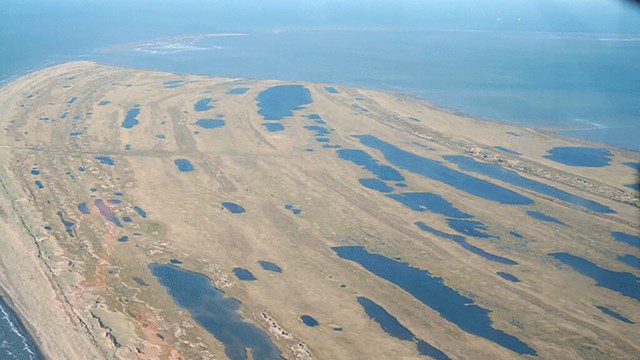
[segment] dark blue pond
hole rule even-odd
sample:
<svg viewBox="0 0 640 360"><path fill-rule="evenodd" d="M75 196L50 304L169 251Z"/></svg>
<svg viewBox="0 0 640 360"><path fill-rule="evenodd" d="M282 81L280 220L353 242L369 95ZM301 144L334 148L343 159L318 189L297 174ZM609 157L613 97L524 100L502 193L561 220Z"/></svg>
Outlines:
<svg viewBox="0 0 640 360"><path fill-rule="evenodd" d="M640 183L635 183L637 184L630 184L624 185L624 186L633 190L640 191Z"/></svg>
<svg viewBox="0 0 640 360"><path fill-rule="evenodd" d="M40 175L40 171L37 169L35 168L31 170L31 174L34 175Z"/></svg>
<svg viewBox="0 0 640 360"><path fill-rule="evenodd" d="M622 164L625 165L634 169L638 172L640 172L640 162L626 162Z"/></svg>
<svg viewBox="0 0 640 360"><path fill-rule="evenodd" d="M637 269L640 270L640 258L634 255L628 254L624 255L617 256L617 260Z"/></svg>
<svg viewBox="0 0 640 360"><path fill-rule="evenodd" d="M34 182L36 186L40 189L43 189L44 187L43 183L39 180L37 180Z"/></svg>
<svg viewBox="0 0 640 360"><path fill-rule="evenodd" d="M305 129L312 131L314 131L314 134L316 137L327 136L331 134L331 130L325 127L315 125L312 125L308 126L304 126Z"/></svg>
<svg viewBox="0 0 640 360"><path fill-rule="evenodd" d="M445 239L452 240L466 250L470 252L480 256L488 260L507 265L517 265L517 262L504 257L498 256L487 252L482 249L471 244L466 241L465 238L459 235L450 234L440 231L425 224L424 222L419 221L414 223L417 227L424 231Z"/></svg>
<svg viewBox="0 0 640 360"><path fill-rule="evenodd" d="M235 203L231 202L222 202L222 206L227 210L234 214L238 214L245 213L246 211L243 207Z"/></svg>
<svg viewBox="0 0 640 360"><path fill-rule="evenodd" d="M501 146L494 146L494 148L509 154L518 156L522 155L522 154L516 151L511 150Z"/></svg>
<svg viewBox="0 0 640 360"><path fill-rule="evenodd" d="M242 95L246 93L249 89L250 88L244 87L240 87L238 88L234 88L227 91L227 94L234 95Z"/></svg>
<svg viewBox="0 0 640 360"><path fill-rule="evenodd" d="M495 236L491 235L486 232L488 230L487 226L479 221L473 220L447 219L446 221L450 228L462 234L469 236L481 238L490 238Z"/></svg>
<svg viewBox="0 0 640 360"><path fill-rule="evenodd" d="M266 123L261 124L265 127L267 131L272 132L279 132L284 130L284 126L282 124L278 123L268 123L264 122Z"/></svg>
<svg viewBox="0 0 640 360"><path fill-rule="evenodd" d="M640 278L628 272L618 272L605 269L590 261L580 257L566 253L551 253L549 255L572 268L576 271L596 281L596 286L607 288L634 299L640 301Z"/></svg>
<svg viewBox="0 0 640 360"><path fill-rule="evenodd" d="M86 202L82 202L77 205L78 210L83 214L87 215L90 214L90 210Z"/></svg>
<svg viewBox="0 0 640 360"><path fill-rule="evenodd" d="M100 106L104 106L109 104L112 102L105 100L103 100L99 102L98 105Z"/></svg>
<svg viewBox="0 0 640 360"><path fill-rule="evenodd" d="M147 217L147 213L144 210L138 206L134 206L133 209L135 212L139 214L142 218L146 218Z"/></svg>
<svg viewBox="0 0 640 360"><path fill-rule="evenodd" d="M264 270L278 273L282 273L282 269L277 265L275 263L263 260L259 260L258 263Z"/></svg>
<svg viewBox="0 0 640 360"><path fill-rule="evenodd" d="M127 223L131 223L132 221L132 219L131 218L127 216L123 216L122 219L123 221Z"/></svg>
<svg viewBox="0 0 640 360"><path fill-rule="evenodd" d="M301 321L306 325L310 327L314 327L319 325L318 321L312 317L308 315L302 315L300 318Z"/></svg>
<svg viewBox="0 0 640 360"><path fill-rule="evenodd" d="M69 133L69 136L74 137L76 137L84 134L84 132L80 131L74 131Z"/></svg>
<svg viewBox="0 0 640 360"><path fill-rule="evenodd" d="M171 259L170 262L172 264L179 265L177 264L182 264L183 262L177 259Z"/></svg>
<svg viewBox="0 0 640 360"><path fill-rule="evenodd" d="M355 136L363 144L367 146L378 150L382 152L387 160L393 165L431 179L447 184L467 193L489 200L504 204L519 205L528 205L533 203L533 201L517 193L502 187L449 168L437 161L428 159L412 153L403 150L389 143L383 141L371 135L360 135Z"/></svg>
<svg viewBox="0 0 640 360"><path fill-rule="evenodd" d="M467 156L453 155L442 157L455 164L465 171L475 172L512 185L533 191L597 212L606 213L615 213L610 208L593 201L568 193L556 188L524 177L513 171L505 169L497 165L479 162Z"/></svg>
<svg viewBox="0 0 640 360"><path fill-rule="evenodd" d="M580 167L601 167L608 166L613 155L611 152L605 149L585 147L556 147L548 150L549 155L542 156L545 158L566 165Z"/></svg>
<svg viewBox="0 0 640 360"><path fill-rule="evenodd" d="M504 272L497 272L496 274L504 279L515 283L520 281L517 277L511 274Z"/></svg>
<svg viewBox="0 0 640 360"><path fill-rule="evenodd" d="M235 299L225 297L224 292L212 286L210 279L201 274L187 271L173 265L165 264L151 264L149 267L152 273L165 288L177 305L189 311L194 320L208 331L225 346L225 355L232 360L247 360L246 348L250 351L254 360L267 360L280 359L280 352L268 336L256 326L246 322L236 313L241 303Z"/></svg>
<svg viewBox="0 0 640 360"><path fill-rule="evenodd" d="M316 141L322 143L326 143L330 142L330 139L325 137L316 137Z"/></svg>
<svg viewBox="0 0 640 360"><path fill-rule="evenodd" d="M138 116L140 112L140 108L133 108L128 111L123 121L121 126L128 129L132 128L138 124L139 124L139 120L138 122L137 117Z"/></svg>
<svg viewBox="0 0 640 360"><path fill-rule="evenodd" d="M252 281L257 280L252 273L248 270L244 268L236 267L237 268L233 268L233 272L238 279L244 281Z"/></svg>
<svg viewBox="0 0 640 360"><path fill-rule="evenodd" d="M472 216L461 211L455 207L449 202L439 195L433 193L423 192L416 192L412 193L404 193L387 195L388 197L401 203L413 210L420 212L429 211L449 217L458 218L471 218Z"/></svg>
<svg viewBox="0 0 640 360"><path fill-rule="evenodd" d="M371 172L372 173L381 180L390 181L404 181L404 178L397 170L390 166L384 165L380 165L378 161L362 150L350 149L340 149L336 151L340 159L352 162Z"/></svg>
<svg viewBox="0 0 640 360"><path fill-rule="evenodd" d="M324 90L328 93L332 94L336 94L340 92L334 87L328 86L323 88L325 89Z"/></svg>
<svg viewBox="0 0 640 360"><path fill-rule="evenodd" d="M64 218L64 214L60 211L58 211L57 214L59 217L62 223L65 228L65 230L70 237L75 237L74 234L73 228L75 225L75 223Z"/></svg>
<svg viewBox="0 0 640 360"><path fill-rule="evenodd" d="M209 129L222 127L226 124L224 120L216 119L201 119L197 121L193 124L204 128Z"/></svg>
<svg viewBox="0 0 640 360"><path fill-rule="evenodd" d="M625 317L618 313L603 306L596 306L597 309L606 314L612 317L625 323L632 324L636 324L633 321Z"/></svg>
<svg viewBox="0 0 640 360"><path fill-rule="evenodd" d="M176 88L181 86L184 85L185 81L183 80L169 80L171 81L167 81L163 82L164 87L167 88Z"/></svg>
<svg viewBox="0 0 640 360"><path fill-rule="evenodd" d="M622 232L614 231L615 232L611 232L611 234L615 240L622 242L623 242L637 248L640 248L640 236L637 236Z"/></svg>
<svg viewBox="0 0 640 360"><path fill-rule="evenodd" d="M259 93L256 99L258 102L258 114L262 115L265 120L282 120L284 117L293 116L293 111L300 110L306 105L312 102L311 94L308 89L301 85L278 85L269 88Z"/></svg>
<svg viewBox="0 0 640 360"><path fill-rule="evenodd" d="M427 271L412 267L407 263L396 261L380 255L370 253L360 246L332 247L339 257L356 262L372 273L400 287L426 305L439 313L442 317L455 324L461 329L469 333L477 335L520 354L536 355L536 351L520 340L502 331L492 327L492 321L489 316L490 311L475 304L473 300L460 294L453 289L445 285L442 278L434 277Z"/></svg>
<svg viewBox="0 0 640 360"><path fill-rule="evenodd" d="M294 215L298 215L302 213L302 210L297 208L292 204L289 203L284 205L285 209L290 210Z"/></svg>
<svg viewBox="0 0 640 360"><path fill-rule="evenodd" d="M514 231L510 231L509 234L510 234L514 237L520 239L524 237L520 234Z"/></svg>
<svg viewBox="0 0 640 360"><path fill-rule="evenodd" d="M389 335L403 341L413 341L417 343L419 354L429 356L435 359L450 359L443 352L427 343L423 340L418 338L409 330L404 326L392 315L381 306L366 297L358 297L357 299L358 303L362 306L368 316L378 324Z"/></svg>
<svg viewBox="0 0 640 360"><path fill-rule="evenodd" d="M201 112L210 110L215 108L214 106L210 105L213 99L209 97L210 98L204 98L197 101L194 105L194 110L198 112Z"/></svg>
<svg viewBox="0 0 640 360"><path fill-rule="evenodd" d="M174 162L180 172L190 172L194 171L194 168L190 161L186 159L175 159Z"/></svg>
<svg viewBox="0 0 640 360"><path fill-rule="evenodd" d="M374 178L366 178L364 179L359 179L359 183L363 186L370 189L378 191L384 193L389 193L393 191L394 189L386 184L384 181Z"/></svg>
<svg viewBox="0 0 640 360"><path fill-rule="evenodd" d="M108 199L107 201L111 204L118 205L116 204L121 204L122 202L121 200L117 199Z"/></svg>
<svg viewBox="0 0 640 360"><path fill-rule="evenodd" d="M526 212L526 213L533 218L541 221L548 222L556 223L562 225L566 225L565 223L561 221L556 218L537 211L530 210Z"/></svg>
<svg viewBox="0 0 640 360"><path fill-rule="evenodd" d="M96 156L94 157L99 163L112 166L116 164L115 163L114 160L110 157L106 156Z"/></svg>
<svg viewBox="0 0 640 360"><path fill-rule="evenodd" d="M129 241L129 237L127 236L122 236L118 238L117 241L120 242L127 242Z"/></svg>

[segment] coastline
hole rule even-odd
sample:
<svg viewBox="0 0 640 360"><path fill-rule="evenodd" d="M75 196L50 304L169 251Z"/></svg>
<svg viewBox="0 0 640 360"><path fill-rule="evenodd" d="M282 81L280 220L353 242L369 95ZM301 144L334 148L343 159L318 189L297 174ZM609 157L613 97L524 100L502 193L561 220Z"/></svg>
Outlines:
<svg viewBox="0 0 640 360"><path fill-rule="evenodd" d="M26 343L25 346L28 346L33 359L47 359L42 352L38 343L37 337L34 337L35 329L31 324L26 322L19 312L15 310L13 302L3 287L0 284L0 307L7 313L8 321L15 320L18 332L22 331L25 333L20 335Z"/></svg>
<svg viewBox="0 0 640 360"><path fill-rule="evenodd" d="M123 349L135 349L139 343L128 342L132 338L128 329L123 325L130 321L127 316L105 310L105 307L96 307L97 302L88 294L91 290L85 292L86 288L102 288L104 283L96 282L95 284L90 283L77 287L67 285L78 279L61 278L65 276L60 274L74 273L70 265L72 262L74 265L82 263L83 257L73 258L64 256L65 244L62 241L65 236L63 231L60 236L42 231L41 225L61 226L58 218L47 217L47 214L38 205L38 201L42 201L40 204L44 204L44 201L48 195L43 194L48 191L46 190L40 193L37 189L33 190L30 198L28 193L33 186L33 179L29 171L35 162L44 175L56 174L52 171L59 165L56 161L48 162L47 156L42 151L31 151L31 150L47 150L43 149L34 131L14 132L9 131L3 134L7 152L10 155L0 159L3 164L14 164L0 172L0 180L5 180L9 196L0 193L0 206L6 204L8 199L12 203L16 214L11 214L10 207L4 206L10 218L4 222L0 222L0 226L11 226L17 234L12 237L8 236L6 242L11 245L20 243L22 254L30 255L29 261L24 261L24 263L18 261L10 262L10 268L16 270L10 273L5 271L5 277L8 273L16 276L10 280L10 287L1 290L10 293L14 291L19 295L15 299L9 297L13 310L22 310L25 311L24 317L25 329L30 333L34 343L43 343L45 345L39 350L44 351L50 358L57 358L63 355L67 355L68 348L61 347L57 349L61 352L51 351L52 340L55 342L57 339L51 337L51 326L46 327L47 318L31 312L29 309L34 309L34 305L28 303L23 306L23 299L28 301L27 290L31 289L33 283L26 283L18 277L26 266L32 276L34 272L39 272L48 280L47 286L51 287L58 296L55 297L56 305L62 305L54 308L57 312L66 312L67 323L75 325L75 331L58 331L59 334L55 334L62 342L64 339L73 340L80 337L89 339L94 336L99 345L94 348L99 350L109 349L110 354L113 349L113 357L119 357L123 352L118 353L115 348ZM483 154L492 155L485 159L487 162L499 161L501 159L507 159L508 162L517 161L516 158L492 154L491 147L492 145L502 144L501 142L513 140L514 145L517 141L528 142L529 145L534 144L533 146L536 148L526 149L526 143L524 160L539 159L549 168L549 163L540 158L540 152L553 146L568 145L576 142L573 137L570 142L558 140L560 137L553 133L549 137L541 136L545 132L516 125L473 117L461 116L452 112L442 110L422 99L406 98L406 96L399 96L392 92L387 91L360 89L354 87L340 86L341 95L335 97L325 94L321 88L325 85L321 83L291 82L291 83L302 84L307 87L318 97L314 97L314 101L317 101L314 108L308 110L318 111L323 117L326 115L328 122L346 115L352 121L337 124L341 130L338 133L341 136L343 144L352 144L349 134L357 134L362 132L364 121L369 121L367 125L375 125L377 128L376 133L378 136L391 136L390 133L402 134L398 137L398 141L406 145L411 140L422 142L421 135L424 135L423 139L433 141L430 143L424 142L440 149L437 152L430 156L442 162L440 155L454 153L465 154L481 159ZM206 76L188 76L184 77L189 80L185 89L165 90L160 84L168 79L175 79L175 74L165 72L161 73L107 65L105 67L94 62L72 62L37 71L25 76L23 79L25 83L12 89L12 96L3 93L9 100L7 102L18 104L33 91L45 85L44 89L49 90L67 89L60 86L67 81L68 76L79 74L77 88L71 90L61 90L62 94L54 92L47 101L45 90L40 98L37 95L32 108L37 109L40 101L40 105L55 99L57 103L59 99L60 105L64 105L69 96L75 96L81 89L100 89L100 83L89 83L83 88L81 81L86 81L86 76L97 71L113 75L100 80L112 91L107 99L112 100L114 105L126 110L125 101L122 100L128 90L141 97L144 96L144 101L152 102L154 99L153 95L157 96L170 91L180 92L182 95L174 100L177 105L176 109L183 109L183 107L192 104L193 99L190 96L197 96L191 87L204 91L210 83L211 86L218 86L216 94L224 94L225 87L228 85L224 78L211 78ZM154 249L154 253L136 255L134 252L126 250L126 245L119 245L115 237L112 239L109 236L112 235L105 232L96 233L95 237L80 228L79 236L72 241L75 244L79 240L87 242L97 240L99 244L106 244L105 246L109 248L100 248L98 255L105 257L99 260L104 260L103 263L109 265L112 260L111 251L114 251L113 258L122 258L123 263L128 260L136 264L150 261L166 261L173 258L190 259L185 253L194 249L194 246L191 242L182 244L186 247L177 251L177 257L171 248L156 253L161 255L155 255L157 250ZM158 200L153 200L155 197L145 196L145 188L127 187L127 198L131 197L131 204L142 203L146 210L151 209L150 213L155 229L163 229L163 224L172 224L175 215L167 213L163 214L162 209L167 208L166 206L159 207L154 201L165 204L167 199L158 198ZM238 104L252 104L254 102L254 93L249 93L245 98L233 97L233 102L227 102L233 106L223 108L227 113L228 118L238 118L238 125L243 125L249 129L256 125L255 116L237 116L239 114L232 111L237 111ZM68 198L63 198L56 209L64 210L65 214L74 214L75 208L72 206L82 195L81 191L86 191L89 188L88 183L78 183L78 192L70 192L65 189L64 192L57 192ZM116 156L126 156L135 165L148 160L136 157L138 149L128 155L122 154L117 142L109 142L96 148L86 148L91 153L91 151L107 152ZM242 284L229 289L229 294L246 300L242 305L255 312L255 301L268 301L275 297L265 296L263 299L255 300L245 294L237 292L242 290ZM23 121L27 126L37 126L41 124L30 120L31 117L18 117L21 112L17 107L12 114L12 109L4 109L7 120ZM131 285L130 276L144 276L146 272L134 272L140 269L118 265L123 279L127 279L129 285ZM135 80L144 80L140 88L123 86L122 88L111 89L114 80L123 79L137 85ZM152 293L157 290L151 280L146 280L146 285L140 285L141 288L144 286L144 292L141 292L142 295L146 294L157 295L158 293ZM165 310L165 305L169 310L171 305L167 300L163 303L159 300L154 301L147 298L141 298L148 303ZM230 265L223 262L227 260L216 259L212 247L203 246L205 251L213 251L209 253L210 258L202 257L203 259L211 259L210 261L217 261L223 263L223 269ZM98 98L80 99L74 106L94 106ZM251 84L256 86L253 91L258 91L266 86L271 86L274 83L282 83L281 81L271 81L257 82L260 84ZM28 220L28 226L11 224L9 220L15 220L16 214ZM184 235L176 237L176 243L171 243L177 247L181 238L191 238L193 234L189 232L191 228L189 226L183 228L187 231ZM195 270L210 269L204 265L214 265L206 262L206 260L194 267L192 261L189 266ZM141 146L149 146L154 143L155 137L146 137L145 140L137 142ZM271 306L264 306L277 313L274 315L276 319L282 320L282 314L278 314L277 311L280 308L272 303ZM95 225L102 230L104 225L100 218L83 218L83 221L97 220ZM259 246L270 246L274 244L260 241L251 245L263 251L266 250ZM507 134L506 131L520 131L528 136L514 137ZM140 341L151 341L151 339L160 342L153 331L150 331L145 340ZM596 169L593 176L587 174L587 179L598 181L600 170ZM151 241L144 238L144 235L140 239L133 240L141 244L153 245ZM407 117L409 114L421 118L422 122L411 122ZM58 110L53 110L42 116L57 117L60 113ZM283 322L286 328L291 328L298 333L302 333L300 329L296 329L294 324ZM243 180L249 182L256 181L254 176L240 175ZM370 110L359 112L351 105L358 104ZM558 173L575 170L560 166L554 170ZM617 170L613 168L614 171L628 170L619 164L620 158L616 159L616 164L613 164L619 168ZM37 324L44 323L43 327L32 328L29 321L36 321ZM165 231L157 232L162 235L154 235L154 238L160 238L158 241L164 241ZM92 122L92 126L108 126L105 121ZM144 178L154 173L145 171L135 174ZM126 174L123 175L123 184L126 180L133 182L135 179ZM49 336L41 341L35 337L39 330L42 335ZM162 152L154 152L150 148L149 153L155 153L159 160L164 156ZM109 296L114 294L113 290L106 291L98 296ZM275 143L283 138L273 135L273 138L267 139ZM79 300L73 296L78 296L77 290L80 294L85 294L88 297ZM17 235L31 233L32 240ZM36 293L42 289L36 289L31 295L40 299L40 295ZM118 132L122 130L118 127L111 127L109 131ZM82 355L83 352L88 350L80 348L74 353ZM106 119L98 110L96 119ZM290 199L301 204L305 204L301 198ZM13 256L9 253L0 256L3 261L8 257ZM465 149L479 150L477 153L466 153ZM296 156L295 152L287 151L285 156ZM171 335L164 332L162 334L162 341ZM124 185L116 183L117 186L114 186L113 189L124 188ZM82 330L79 325L86 323L90 325ZM291 138L299 141L305 137L293 136ZM59 122L61 128L70 123L69 122ZM581 216L588 216L596 221L596 218L583 212ZM81 276L82 266L74 275ZM52 183L47 185L56 190L61 188L55 188L56 185ZM331 113L334 108L341 109L341 112ZM53 131L58 128L57 126L46 126ZM360 100L353 100L361 95L364 98L361 103ZM258 184L248 185L248 188L257 188ZM88 259L87 263L96 263L95 259ZM224 216L224 213L212 213L214 217L219 215ZM110 349L111 343L121 345ZM27 152L13 151L11 149L22 149ZM425 125L425 128L421 129L414 125ZM177 154L181 152L166 152L164 154ZM419 264L417 259L407 259L407 261L416 261L416 264ZM620 217L626 217L626 212L621 212ZM247 238L254 238L249 231ZM224 95L219 103L225 103ZM166 319L166 323L171 323L173 319ZM145 343L149 349L153 348L149 343ZM455 196L451 193L444 193L447 196ZM240 217L238 219L247 219L250 216ZM558 179L546 178L550 182ZM558 204L549 203L550 208ZM25 145L20 143L26 137ZM477 142L468 141L468 139L476 139ZM134 281L132 287L140 284ZM465 128L459 125L466 124L469 126ZM169 168L172 169L173 164L169 162ZM58 78L59 82L49 81ZM68 130L63 130L62 133L64 136ZM519 163L527 166L526 161ZM243 171L241 165L237 171ZM590 195L599 195L592 191ZM73 355L65 356L67 358L73 358ZM193 151L188 156L195 156ZM119 252L124 251L128 253L125 255ZM37 263L40 265L37 268L33 265ZM51 179L46 177L40 179L47 180ZM613 178L608 178L607 181L613 181ZM609 205L612 199L606 200ZM143 91L146 89L151 91L149 93ZM456 129L464 129L465 131L457 131ZM255 131L255 134L260 134L259 130ZM256 139L264 140L256 135ZM67 139L66 137L57 136L62 139ZM332 245L336 243L326 240ZM578 171L576 174L585 176ZM68 296L71 302L66 302ZM605 218L601 217L597 221L600 221ZM63 178L58 178L60 181L64 181ZM287 196L296 196L296 195L287 194ZM70 149L83 149L80 147ZM35 254L34 248L39 252ZM155 163L151 160L152 167ZM294 131L293 126L289 130ZM225 141L223 138L217 141ZM508 167L509 164L505 164L504 167ZM120 181L119 177L113 177ZM170 193L162 196L170 196ZM252 201L248 198L244 201ZM625 205L615 204L621 207ZM154 320L150 320L149 323L153 323ZM510 147L506 142L504 145ZM332 152L327 152L326 154L332 154ZM245 313L249 319L250 315ZM459 202L465 199L458 199ZM374 222L373 225L380 225ZM180 205L173 206L179 208ZM41 300L48 304L46 300ZM568 207L561 208L566 210ZM101 299L100 304L104 303ZM539 139L540 143L536 145ZM85 114L86 110L82 109ZM42 214L42 219L39 217Z"/></svg>
<svg viewBox="0 0 640 360"><path fill-rule="evenodd" d="M96 60L79 58L74 60L66 60L52 61L10 76L0 79L0 91L10 84L34 73L42 71L71 63L86 62L92 63L102 66L122 68L134 70L167 73L179 76L195 76L207 78L221 77L242 79L248 81L275 81L318 84L330 86L340 86L348 88L377 91L413 99L425 105L433 110L471 119L496 124L509 125L527 129L532 129L537 132L587 146L596 147L603 147L640 155L640 149L635 149L572 135L563 134L562 131L568 131L590 129L590 127L550 127L516 122L483 116L452 107L437 104L427 97L416 94L416 92L406 89L378 87L364 87L357 84L328 82L319 82L295 79L281 78L268 78L237 76L233 75L197 74L186 72L173 72L151 67L143 67L116 65L102 62ZM94 52L100 50L95 48Z"/></svg>

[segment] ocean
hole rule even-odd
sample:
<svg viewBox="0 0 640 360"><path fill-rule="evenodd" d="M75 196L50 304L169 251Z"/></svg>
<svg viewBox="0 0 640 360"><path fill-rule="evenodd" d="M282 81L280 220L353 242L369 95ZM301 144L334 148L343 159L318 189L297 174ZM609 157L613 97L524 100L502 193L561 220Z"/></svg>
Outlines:
<svg viewBox="0 0 640 360"><path fill-rule="evenodd" d="M77 60L93 60L101 63L183 73L222 76L323 82L401 92L426 99L439 106L474 116L540 128L634 150L640 151L640 73L640 8L627 1L599 0L499 0L488 2L465 0L446 2L431 0L396 1L282 0L273 4L257 0L233 1L176 1L4 0L0 6L0 83L5 83L28 72L58 63ZM14 328L2 325L0 329L0 339L8 339ZM17 341L15 351L20 351L22 345Z"/></svg>

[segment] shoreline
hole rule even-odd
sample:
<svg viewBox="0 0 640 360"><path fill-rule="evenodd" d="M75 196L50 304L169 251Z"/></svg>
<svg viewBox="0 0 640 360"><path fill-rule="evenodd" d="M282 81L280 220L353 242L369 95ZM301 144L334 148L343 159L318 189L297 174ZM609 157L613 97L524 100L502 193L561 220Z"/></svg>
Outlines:
<svg viewBox="0 0 640 360"><path fill-rule="evenodd" d="M35 328L29 324L15 308L15 304L4 287L0 284L0 308L4 309L9 317L7 321L12 321L11 317L17 322L16 326L20 336L23 337L23 343L26 341L25 347L30 344L32 351L29 351L34 359L47 359L41 349L41 346L38 342L37 337L33 335L35 332Z"/></svg>
<svg viewBox="0 0 640 360"><path fill-rule="evenodd" d="M220 280L234 266L249 266L262 257L288 266L288 274L301 265L300 279L315 284L339 301L350 295L333 281L322 282L326 273L307 268L310 259L347 236L361 237L370 250L388 246L390 256L407 254L406 262L423 267L420 252L445 250L441 263L429 263L434 273L467 291L478 291L475 281L458 277L449 265L448 248L439 241L429 242L399 243L413 226L411 221L386 229L387 222L404 215L402 204L390 203L381 215L367 215L363 226L381 232L373 235L352 232L357 220L351 214L370 207L368 190L340 180L354 177L332 150L312 154L318 163L309 163L306 148L317 142L298 121L286 123L289 136L261 132L254 113L242 111L254 107L256 92L280 83L304 84L315 102L303 114L318 113L336 127L330 141L345 147L359 147L352 135L368 133L404 147L412 141L434 147L420 153L426 160L441 161L452 154L497 164L573 193L572 187L588 200L595 198L618 211L616 215L593 214L583 209L575 213L573 203L531 190L526 195L537 200L534 208L562 220L571 219L572 227L560 229L562 237L576 238L577 255L584 254L582 237L589 235L582 224L604 224L603 229L638 230L630 205L640 207L635 191L633 202L621 203L627 192L619 187L632 171L621 164L638 156L613 146L598 145L618 151L612 168L587 170L557 166L541 159L553 146L578 146L586 142L527 127L464 115L437 107L426 100L401 93L337 85L341 95L332 95L322 88L331 84L296 81L257 81L245 96L225 95L238 79L183 75L77 61L38 70L19 78L25 83L0 90L6 101L6 131L1 134L8 172L0 171L9 188L0 200L5 212L7 250L0 257L0 293L41 355L43 350L51 358L124 358L141 350L151 358L158 354L190 353L189 342L195 346L203 332L198 326L178 337L174 324L187 329L166 295L141 264L177 259L184 260L187 268ZM492 198L480 197L470 202L468 195L406 175L408 191L427 190L442 194L462 208L473 207L473 213L500 236L511 228L538 241L533 254L515 247L489 249L514 258L524 269L518 276L534 269L554 274L552 268L539 268L539 255L572 248L557 248L555 241L536 237L539 225L522 212L513 212L514 223L504 222L500 211L507 205L475 206ZM242 312L247 319L266 309L290 333L310 344L318 354L333 354L332 358L347 358L346 354L367 349L353 331L344 333L351 346L336 350L327 337L310 338L273 292L277 290L264 275L260 282L252 283L259 295L247 294L242 282L235 283L228 293L242 301ZM114 230L98 213L84 218L73 205L87 199L99 183L98 197L125 196L123 205L115 206L121 215L133 214L134 205L143 206L151 216ZM234 121L234 126L192 136L190 126L202 115L190 110L201 94L215 93L218 113ZM191 194L198 204L215 204L225 200L235 200L251 209L268 209L265 215L233 217L225 212L205 213L186 201ZM125 111L140 103L142 127L133 132L121 128L105 114ZM80 115L77 122L60 121L51 126L32 121L32 114L58 120L60 110L46 105L52 102L67 109L73 96L71 115L96 111L95 121ZM188 179L173 168L176 156L189 156L197 167L216 163L222 170L197 172ZM309 211L302 217L288 219L271 210L275 201L299 204ZM356 284L348 263L334 263L330 254L318 268L333 266L340 282ZM124 166L92 168L88 157L98 152L120 157ZM335 300L313 306L313 316L330 325ZM263 167L286 179L308 179L292 185L283 180L266 183L254 174ZM86 125L86 143L65 136L76 126ZM482 347L495 358L504 351L473 344L457 352L469 354ZM81 224L73 240L64 235L65 219ZM132 238L137 250L119 242L118 236L140 230L140 237ZM302 237L310 242L298 250L275 246ZM497 144L523 153L521 159L490 150ZM187 84L183 89L165 90L162 84L168 80L181 80ZM463 257L465 265L485 269L482 258ZM43 281L24 281L38 271L43 271L54 292ZM368 320L354 315L343 320L355 329ZM503 284L490 272L479 274L499 290ZM334 200L336 209L345 208L353 212L324 212L323 205ZM207 350L220 353L220 345L209 337L204 339ZM41 171L47 186L42 192L32 184ZM435 344L445 344L450 334L434 332ZM304 228L318 221L318 232L305 237ZM169 124L176 128L163 127L161 113L173 114ZM153 189L172 189L179 185L184 191L169 191L158 197ZM283 172L290 163L309 165ZM522 333L538 341L535 328ZM37 230L55 223L52 234ZM99 107L98 100L109 100L113 107ZM202 184L216 190L220 181L220 191L202 192ZM19 227L11 219L17 214L24 219ZM227 219L234 229L244 229L236 235L225 225ZM136 147L129 153L119 145L127 143ZM229 189L230 177L243 186ZM66 85L74 74L78 78L70 90ZM615 242L604 248L609 253L618 249ZM249 259L243 256L247 248L257 255ZM26 242L24 228L36 242ZM299 194L290 192L293 185L302 187ZM527 298L518 298L523 307L531 303ZM307 174L319 164L323 172ZM323 232L336 228L339 237ZM509 286L504 294L520 294ZM74 252L79 248L96 249L91 252ZM267 145L274 145L274 150L264 155ZM94 346L74 346L83 340ZM63 176L65 172L73 172L72 181ZM53 294L62 307L53 307ZM330 174L337 179L317 181ZM541 346L552 357L558 353ZM63 212L62 224L54 212ZM310 314L311 307L295 311ZM607 326L595 326L606 335ZM157 133L168 134L160 143ZM585 320L592 313L582 308ZM81 97L95 89L94 97ZM535 286L539 280L524 277ZM210 162L214 152L222 157ZM312 295L294 294L304 300ZM168 177L154 176L167 170ZM205 228L209 236L198 237ZM394 312L402 313L403 302ZM39 172L28 174L35 165Z"/></svg>
<svg viewBox="0 0 640 360"><path fill-rule="evenodd" d="M255 78L242 76L205 74L182 72L175 72L154 68L127 66L104 63L94 60L77 59L71 60L53 61L4 78L0 79L0 91L10 84L34 73L55 67L78 62L89 62L103 66L124 68L135 70L168 73L180 76L196 76L208 78L220 77L240 79L250 81L261 81L270 80L288 82L303 82L332 86L340 86L355 89L379 91L413 99L424 104L431 109L442 112L475 120L484 121L495 124L511 125L525 129L532 129L537 132L587 146L598 146L633 153L640 155L640 149L635 149L594 140L560 133L562 131L582 130L565 126L556 128L545 126L541 126L485 117L458 109L437 104L428 98L419 95L407 89L396 89L380 87L363 87L356 84L311 81L280 78ZM94 52L100 50L95 48Z"/></svg>

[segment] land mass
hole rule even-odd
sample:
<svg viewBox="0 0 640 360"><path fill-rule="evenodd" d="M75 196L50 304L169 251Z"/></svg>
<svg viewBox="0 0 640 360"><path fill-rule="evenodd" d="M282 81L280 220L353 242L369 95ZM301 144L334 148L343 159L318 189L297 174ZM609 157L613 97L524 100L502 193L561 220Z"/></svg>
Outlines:
<svg viewBox="0 0 640 360"><path fill-rule="evenodd" d="M89 62L71 62L29 74L0 88L0 271L0 287L47 359L265 359L534 358L640 358L640 298L639 237L638 153L522 127L466 117L438 109L422 100L400 94L325 84L204 77L111 67Z"/></svg>

